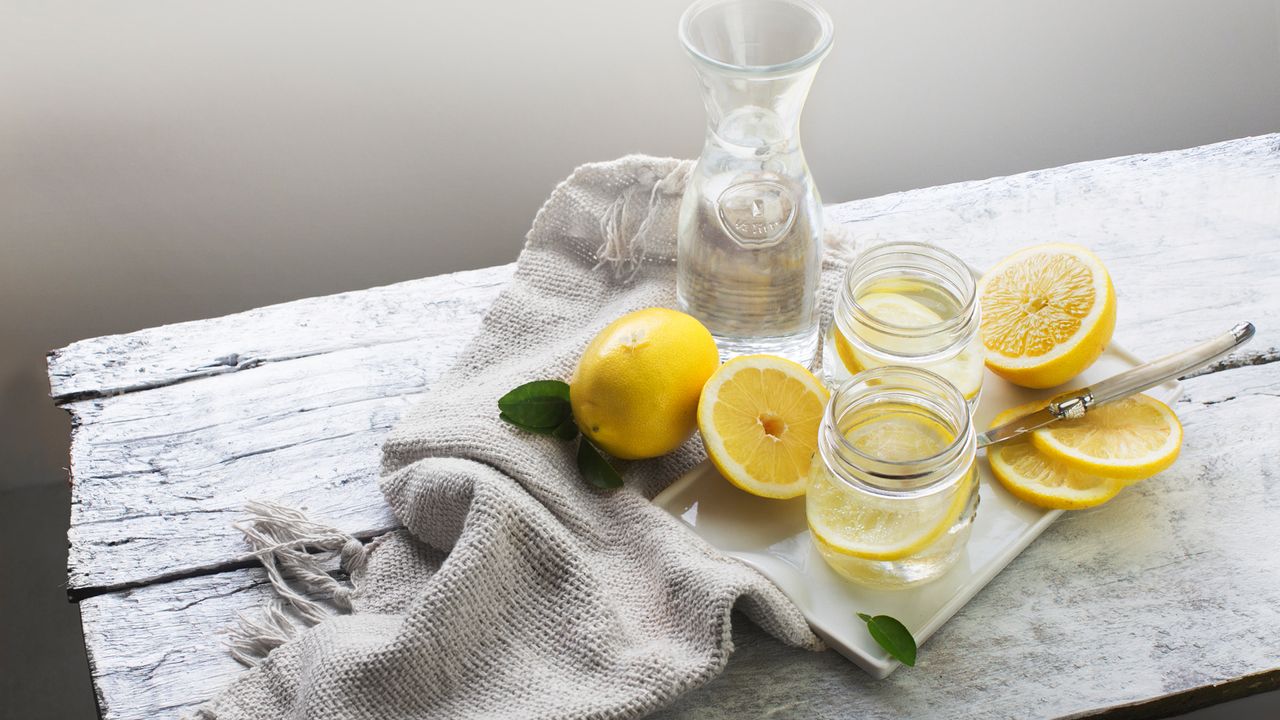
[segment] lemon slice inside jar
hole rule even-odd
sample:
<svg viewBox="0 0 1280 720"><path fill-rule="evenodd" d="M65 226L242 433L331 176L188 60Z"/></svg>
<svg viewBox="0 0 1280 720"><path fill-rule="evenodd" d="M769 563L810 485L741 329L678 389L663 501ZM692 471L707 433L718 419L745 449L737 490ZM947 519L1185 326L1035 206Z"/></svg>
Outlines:
<svg viewBox="0 0 1280 720"><path fill-rule="evenodd" d="M870 315L880 321L901 327L914 328L925 327L942 322L941 317L927 306L906 296L888 292L867 293L858 299L858 304ZM985 354L980 342L973 342L955 357L945 361L920 366L944 377L958 389L966 400L973 400L981 390L985 365ZM847 370L852 374L893 363L877 360L855 348L839 329L834 327L834 344L838 356ZM868 330L869 340L888 349L909 350L909 341Z"/></svg>
<svg viewBox="0 0 1280 720"><path fill-rule="evenodd" d="M970 497L967 481L962 481L947 491L916 497L881 496L865 490L854 494L825 472L816 474L808 492L807 520L815 539L834 552L867 560L888 561L903 559L924 550L956 523ZM888 409L846 431L846 438L853 447L881 460L896 461L922 460L935 454L950 444L955 437L940 423L917 413Z"/></svg>

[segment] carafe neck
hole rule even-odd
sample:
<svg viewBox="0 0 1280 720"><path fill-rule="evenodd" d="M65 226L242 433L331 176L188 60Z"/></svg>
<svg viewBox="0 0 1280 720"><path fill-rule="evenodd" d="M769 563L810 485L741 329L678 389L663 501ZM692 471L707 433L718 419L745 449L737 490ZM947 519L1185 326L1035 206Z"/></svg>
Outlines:
<svg viewBox="0 0 1280 720"><path fill-rule="evenodd" d="M816 70L816 65L791 74L757 77L747 73L727 72L716 68L700 67L698 73L701 82L708 123L708 140L728 149L739 149L756 154L794 150L799 148L799 122L804 103Z"/></svg>

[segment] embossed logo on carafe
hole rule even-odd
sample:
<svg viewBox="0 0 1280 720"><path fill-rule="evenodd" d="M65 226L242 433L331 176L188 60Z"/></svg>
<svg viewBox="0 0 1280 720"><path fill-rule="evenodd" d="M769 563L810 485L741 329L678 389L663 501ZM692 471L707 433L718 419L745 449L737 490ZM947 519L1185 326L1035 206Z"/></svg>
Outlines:
<svg viewBox="0 0 1280 720"><path fill-rule="evenodd" d="M765 247L776 243L787 233L795 219L796 205L789 191L777 182L752 180L731 185L719 196L718 205L720 219L726 231L741 245L747 247Z"/></svg>

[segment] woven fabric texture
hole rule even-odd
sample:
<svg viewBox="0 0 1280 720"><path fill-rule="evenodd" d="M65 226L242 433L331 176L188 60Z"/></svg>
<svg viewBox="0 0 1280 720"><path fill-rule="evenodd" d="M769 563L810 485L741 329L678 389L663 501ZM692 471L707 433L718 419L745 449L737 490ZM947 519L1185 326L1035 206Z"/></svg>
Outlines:
<svg viewBox="0 0 1280 720"><path fill-rule="evenodd" d="M822 647L794 605L756 571L717 552L648 501L705 456L696 436L668 457L623 464L624 489L599 491L583 482L575 465L574 444L523 432L497 418L496 398L527 380L569 377L580 352L599 329L627 311L674 304L675 226L688 161L635 156L581 167L555 190L534 221L513 280L487 314L481 331L448 374L434 383L429 397L400 420L385 444L380 488L404 529L376 539L351 572L354 589L341 597L352 613L328 617L276 648L198 713L201 718L329 718L383 720L402 718L631 718L654 710L716 676L732 653L731 611L737 608L784 643L815 649ZM829 298L841 263L824 264L823 297Z"/></svg>

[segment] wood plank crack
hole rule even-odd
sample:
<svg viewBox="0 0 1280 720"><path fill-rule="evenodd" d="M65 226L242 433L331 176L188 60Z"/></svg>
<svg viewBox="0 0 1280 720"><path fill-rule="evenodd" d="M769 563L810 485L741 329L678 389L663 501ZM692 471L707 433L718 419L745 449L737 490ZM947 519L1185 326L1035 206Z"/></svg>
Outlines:
<svg viewBox="0 0 1280 720"><path fill-rule="evenodd" d="M244 554L233 558L202 566L195 566L179 571L163 573L114 584L67 588L68 601L79 603L91 598L121 592L159 586L186 580L203 578L259 568L260 564L253 554ZM352 536L363 542L369 542L387 533L403 529L402 525L390 524L385 526L353 533Z"/></svg>
<svg viewBox="0 0 1280 720"><path fill-rule="evenodd" d="M440 343L448 344L458 324L477 324L487 308L515 271L513 264L430 277L377 288L295 301L216 318L158 327L132 333L89 339L48 353L51 397L59 404L114 397L247 370L354 349L371 348L415 337L430 337L436 329L442 333Z"/></svg>
<svg viewBox="0 0 1280 720"><path fill-rule="evenodd" d="M1250 366L1263 365L1280 361L1280 349L1273 347L1262 349L1246 349L1189 374L1182 379L1186 379L1231 369Z"/></svg>
<svg viewBox="0 0 1280 720"><path fill-rule="evenodd" d="M233 354L217 360L237 359L234 365L216 361L211 364L198 367L188 371L183 376L141 382L99 390L83 390L51 395L52 399L59 404L66 404L80 401L105 398L155 389L230 373L246 371L271 363L284 362L318 356L350 348L339 347L332 349L286 355L252 358L241 360L239 354ZM58 361L57 350L49 354L50 365Z"/></svg>

